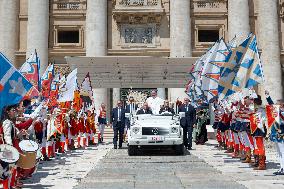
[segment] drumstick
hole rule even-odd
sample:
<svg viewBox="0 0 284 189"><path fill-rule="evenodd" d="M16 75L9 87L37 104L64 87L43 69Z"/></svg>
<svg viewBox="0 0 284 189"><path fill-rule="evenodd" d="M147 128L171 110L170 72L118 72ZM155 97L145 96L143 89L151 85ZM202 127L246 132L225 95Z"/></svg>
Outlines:
<svg viewBox="0 0 284 189"><path fill-rule="evenodd" d="M33 148L34 146L31 142L31 140L29 140L29 142L32 146Z"/></svg>

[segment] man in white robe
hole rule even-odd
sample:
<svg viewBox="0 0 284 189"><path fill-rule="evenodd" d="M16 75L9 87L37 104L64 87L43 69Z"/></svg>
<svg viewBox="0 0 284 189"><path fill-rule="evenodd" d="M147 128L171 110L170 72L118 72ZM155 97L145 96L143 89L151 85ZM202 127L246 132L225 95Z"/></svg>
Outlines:
<svg viewBox="0 0 284 189"><path fill-rule="evenodd" d="M149 104L148 105L152 111L153 114L159 114L159 112L161 108L161 107L164 103L164 99L159 98L157 95L157 91L153 90L152 92L151 90L151 97L150 97L145 101Z"/></svg>

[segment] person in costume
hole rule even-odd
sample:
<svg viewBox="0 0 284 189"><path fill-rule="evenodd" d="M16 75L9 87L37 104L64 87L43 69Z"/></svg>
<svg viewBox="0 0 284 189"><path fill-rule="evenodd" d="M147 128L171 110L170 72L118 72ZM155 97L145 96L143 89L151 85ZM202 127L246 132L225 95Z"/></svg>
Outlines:
<svg viewBox="0 0 284 189"><path fill-rule="evenodd" d="M277 102L275 105L274 103L270 96L268 91L265 91L266 97L267 97L267 101L270 106L273 109L272 116L269 117L279 118L277 121L276 119L270 128L269 127L270 131L270 137L269 137L272 142L275 142L276 147L278 154L279 161L280 163L280 169L272 174L279 175L284 175L284 100L282 99L277 101ZM269 112L267 111L266 113L268 114ZM267 114L267 118L268 120L268 116ZM268 106L267 109L268 111Z"/></svg>
<svg viewBox="0 0 284 189"><path fill-rule="evenodd" d="M88 145L95 145L95 136L96 132L95 123L95 119L96 113L94 113L94 109L91 107L90 106L87 110L86 117L87 115L86 119L86 123L88 130Z"/></svg>
<svg viewBox="0 0 284 189"><path fill-rule="evenodd" d="M266 117L265 109L260 105L262 105L262 101L261 96L258 95L254 100L255 109L253 114L250 119L251 119L250 130L255 142L255 147L254 152L253 150L254 161L251 165L253 166L255 170L266 170L266 162L265 164L266 157L265 152L264 139L266 135L266 130L264 124Z"/></svg>
<svg viewBox="0 0 284 189"><path fill-rule="evenodd" d="M106 114L107 116L106 107L104 103L102 103L98 113L98 126L99 130L98 137L98 143L103 143L104 139L104 132L105 128L107 125L108 124Z"/></svg>
<svg viewBox="0 0 284 189"><path fill-rule="evenodd" d="M21 104L12 105L8 106L4 109L2 118L3 122L2 123L4 139L5 144L7 144L13 146L20 152L21 152L19 145L20 140L18 139L21 138L25 134L27 129L32 125L26 123L22 124L16 124L17 117L23 113L23 111L18 111L18 109L22 110L22 104L20 103ZM15 188L20 187L24 184L19 181L19 177L17 177L17 167L16 165L11 169L10 182L10 188ZM35 119L37 116L36 112L32 117L31 120Z"/></svg>

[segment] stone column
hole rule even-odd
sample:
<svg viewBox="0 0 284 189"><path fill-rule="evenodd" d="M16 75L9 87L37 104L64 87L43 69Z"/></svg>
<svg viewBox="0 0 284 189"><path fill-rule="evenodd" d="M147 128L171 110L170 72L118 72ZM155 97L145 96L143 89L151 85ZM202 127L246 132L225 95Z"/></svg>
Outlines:
<svg viewBox="0 0 284 189"><path fill-rule="evenodd" d="M166 97L166 95L165 88L157 88L157 96L163 99L167 98Z"/></svg>
<svg viewBox="0 0 284 189"><path fill-rule="evenodd" d="M121 100L120 93L120 88L113 88L113 107L116 107L118 99L119 100Z"/></svg>
<svg viewBox="0 0 284 189"><path fill-rule="evenodd" d="M35 48L37 52L40 59L40 74L42 75L48 65L48 46L49 24L49 1L29 0L28 3L28 13L27 34L27 43L26 58L27 58L34 52Z"/></svg>
<svg viewBox="0 0 284 189"><path fill-rule="evenodd" d="M1 25L0 30L0 52L2 52L15 66L15 52L17 48L17 33L18 35L17 28L18 8L18 1L2 0L0 0L0 21Z"/></svg>
<svg viewBox="0 0 284 189"><path fill-rule="evenodd" d="M107 54L107 1L105 0L88 0L87 2L86 25L86 56L92 57L99 56L106 56ZM105 103L107 107L108 111L109 111L110 107L108 96L107 97L108 92L107 88L97 88L93 90L94 94L95 104L97 111L99 108L101 103Z"/></svg>
<svg viewBox="0 0 284 189"><path fill-rule="evenodd" d="M173 57L191 57L192 55L191 38L191 29L190 6L190 1L188 0L171 0L170 3L170 56ZM185 88L169 88L169 94L168 96L170 101L175 102L178 98L181 99L186 96L185 92Z"/></svg>
<svg viewBox="0 0 284 189"><path fill-rule="evenodd" d="M264 71L265 81L263 88L269 91L271 96L274 101L283 98L282 77L282 73L280 59L279 33L280 29L278 23L279 23L278 10L278 0L269 0L271 1L263 0L259 0L258 7L259 5L258 28L258 36L259 45L258 47L262 50L261 57L262 62Z"/></svg>
<svg viewBox="0 0 284 189"><path fill-rule="evenodd" d="M248 0L228 0L228 34L229 40L233 39L236 35L237 37L237 44L238 44L247 37L247 36L250 32L249 17L249 7Z"/></svg>

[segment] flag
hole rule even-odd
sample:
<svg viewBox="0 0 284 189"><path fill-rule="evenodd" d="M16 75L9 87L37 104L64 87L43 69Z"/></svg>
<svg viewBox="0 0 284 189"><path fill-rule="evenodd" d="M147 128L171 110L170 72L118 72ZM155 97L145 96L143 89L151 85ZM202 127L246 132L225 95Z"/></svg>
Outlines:
<svg viewBox="0 0 284 189"><path fill-rule="evenodd" d="M20 71L25 78L32 83L33 87L28 93L27 93L25 98L31 98L37 96L39 96L40 84L39 72L40 66L40 61L36 51L34 53L30 55L30 56L22 66L20 69Z"/></svg>
<svg viewBox="0 0 284 189"><path fill-rule="evenodd" d="M0 53L0 63L1 67L0 72L0 113L2 113L2 110L4 106L15 104L19 103L26 94L32 87L32 84L16 69L2 53Z"/></svg>
<svg viewBox="0 0 284 189"><path fill-rule="evenodd" d="M258 51L256 39L255 35L250 34L246 40L238 47L228 55L227 60L223 67L222 66L221 71L218 89L219 99L225 98L233 94L237 91L240 91L245 88L250 88L258 84L263 82L263 72L261 63Z"/></svg>
<svg viewBox="0 0 284 189"><path fill-rule="evenodd" d="M225 62L227 57L230 52L230 51L227 46L223 39L220 39L212 48L212 52L210 56L204 65L204 67L201 74L202 86L201 88L204 92L204 94L207 98L208 103L213 97L218 96L218 85L220 77L220 72L221 68Z"/></svg>
<svg viewBox="0 0 284 189"><path fill-rule="evenodd" d="M38 91L40 88L40 80L39 76L40 62L38 55L37 57L37 52L35 51L34 53L30 55L30 56L27 60L22 66L20 69L20 73L21 71L22 75L24 75L26 79L30 81L33 85Z"/></svg>
<svg viewBox="0 0 284 189"><path fill-rule="evenodd" d="M201 88L201 76L202 70L204 66L204 63L207 58L210 54L210 51L211 47L207 52L198 59L193 66L189 74L189 81L186 87L187 94L194 100L198 100L196 99L203 95Z"/></svg>
<svg viewBox="0 0 284 189"><path fill-rule="evenodd" d="M59 95L58 102L60 102L73 101L74 97L74 92L77 88L77 69L75 69L67 76L66 81L61 84L60 83L59 90Z"/></svg>
<svg viewBox="0 0 284 189"><path fill-rule="evenodd" d="M264 131L262 123L261 113L257 112L258 113L251 114L249 120L250 118L250 124L251 134L254 134L257 129L258 128L262 130L263 131Z"/></svg>
<svg viewBox="0 0 284 189"><path fill-rule="evenodd" d="M41 89L42 95L45 99L49 98L51 88L51 84L54 76L54 64L50 64L52 65L49 65L43 74L41 78Z"/></svg>
<svg viewBox="0 0 284 189"><path fill-rule="evenodd" d="M277 122L279 123L280 122L279 113L279 106L277 105L266 105L266 114L267 120L266 118L267 124L266 124L268 128L269 129L270 129L272 125L276 123Z"/></svg>
<svg viewBox="0 0 284 189"><path fill-rule="evenodd" d="M60 74L56 74L53 79L51 83L50 91L49 100L48 106L51 107L56 107L57 105L58 94L58 90L60 82L61 76L60 78ZM65 79L65 77L63 78ZM65 82L65 80L63 81Z"/></svg>
<svg viewBox="0 0 284 189"><path fill-rule="evenodd" d="M73 104L72 106L75 111L78 112L81 110L82 106L82 100L80 95L80 91L76 90L75 92L74 90L74 97Z"/></svg>
<svg viewBox="0 0 284 189"><path fill-rule="evenodd" d="M232 40L228 42L228 47L230 50L233 49L237 48L237 39L236 34L233 39L230 39Z"/></svg>
<svg viewBox="0 0 284 189"><path fill-rule="evenodd" d="M85 102L89 104L91 104L93 100L93 94L91 82L90 77L88 72L84 79L81 85L80 92L81 97L84 103Z"/></svg>

